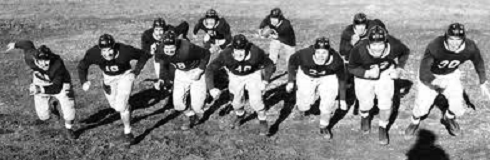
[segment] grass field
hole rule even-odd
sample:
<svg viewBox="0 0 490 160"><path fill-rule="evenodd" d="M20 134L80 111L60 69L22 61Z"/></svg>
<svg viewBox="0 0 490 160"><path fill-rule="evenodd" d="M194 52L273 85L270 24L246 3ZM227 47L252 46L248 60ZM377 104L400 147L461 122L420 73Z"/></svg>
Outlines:
<svg viewBox="0 0 490 160"><path fill-rule="evenodd" d="M291 111L290 104L283 101L294 97L284 93L285 76L280 77L271 84L266 100L272 135L268 137L258 136L257 120L247 121L240 130L232 130L227 127L232 116L224 109L224 100L211 107L207 121L190 131L183 132L178 129L182 121L182 116L168 111L170 106L163 106L164 102L155 102L148 96L153 94L152 84L143 80L154 77L153 68L149 62L136 82L131 101L133 109L133 131L136 137L136 143L129 150L121 146L122 125L117 114L110 109L100 86L101 73L97 67L91 67L89 78L95 84L89 92L82 92L75 66L88 48L96 44L97 37L104 33L113 34L118 41L140 47L140 34L150 27L154 18L163 17L171 25L186 19L192 27L208 8L215 8L231 24L233 34L242 33L249 37L254 43L267 50L269 41L256 38L254 34L262 18L274 7L281 7L286 17L291 19L296 35L299 48L310 45L316 36L329 36L337 50L341 32L352 20L352 16L358 12L365 12L369 17L382 19L392 35L402 40L412 50L404 78L415 84L420 60L427 43L437 36L443 34L444 29L450 22L460 22L467 25L468 37L476 41L488 68L490 45L490 1L480 0L469 1L457 0L448 1L436 0L431 1L419 0L408 1L398 0L356 1L352 0L336 1L305 0L301 1L285 0L258 1L248 0L223 0L219 1L179 0L152 1L148 0L131 1L127 0L0 0L0 49L4 50L7 43L21 39L32 39L36 45L46 44L56 53L61 55L71 73L76 93L77 123L75 127L80 135L77 140L67 141L60 134L63 122L54 120L47 126L37 126L32 123L36 118L32 96L28 95L27 88L31 81L31 72L25 64L21 51L0 54L0 149L0 159L145 159L180 159L191 160L214 159L351 159L401 160L406 158L405 154L415 146L415 139L404 139L402 132L408 124L416 90L415 85L401 98L397 116L390 130L390 146L377 145L377 118L373 118L373 133L363 136L359 131L360 116L344 116L333 128L334 140L327 141L319 137L317 115L313 115L303 122L294 121L287 117ZM464 132L458 137L451 136L440 122L441 114L440 109L434 109L421 126L437 136L436 144L453 159L490 159L490 101L480 94L477 77L471 62L460 67L463 72L462 80L469 98L475 109L468 109L465 115L458 120ZM285 71L285 62L279 62L279 71Z"/></svg>

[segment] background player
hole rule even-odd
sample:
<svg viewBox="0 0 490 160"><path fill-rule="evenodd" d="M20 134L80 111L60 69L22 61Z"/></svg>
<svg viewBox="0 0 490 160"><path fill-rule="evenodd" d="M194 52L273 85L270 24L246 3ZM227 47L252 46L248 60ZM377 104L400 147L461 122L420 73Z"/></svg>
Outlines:
<svg viewBox="0 0 490 160"><path fill-rule="evenodd" d="M156 51L156 58L160 60L161 67L159 84L164 84L173 83L173 102L176 111L183 111L186 117L186 121L181 128L183 130L188 130L197 124L199 117L201 117L204 112L203 108L206 96L206 83L203 75L210 58L209 50L203 48L191 43L189 41L177 39L175 34L172 32L167 32L163 38L162 45L159 46ZM175 78L171 80L169 75L170 73L169 69L171 66L175 67ZM186 102L189 95L191 99L191 107L187 107Z"/></svg>
<svg viewBox="0 0 490 160"><path fill-rule="evenodd" d="M189 29L189 24L185 21L181 22L178 26L175 27L166 23L162 18L158 18L153 21L153 25L151 29L145 30L141 37L141 46L143 50L148 52L152 55L154 55L156 50L157 46L161 43L163 35L166 31L173 30L177 36L182 37L182 39L190 40L187 37L187 33ZM159 77L160 68L160 64L158 64L158 62L160 60L154 59L154 64L155 74L158 79Z"/></svg>
<svg viewBox="0 0 490 160"><path fill-rule="evenodd" d="M120 43L116 43L112 35L104 34L99 37L98 44L89 49L86 53L83 59L79 62L78 69L79 77L84 91L88 91L91 84L87 79L88 70L91 65L98 65L103 72L103 87L105 95L109 102L111 108L115 109L116 111L120 113L121 119L124 125L124 138L130 145L135 137L131 132L130 119L130 109L128 103L129 98L131 93L134 80L139 75L145 64L151 55L140 49L135 48L132 46ZM136 66L132 70L130 62L132 60L138 60Z"/></svg>
<svg viewBox="0 0 490 160"><path fill-rule="evenodd" d="M264 51L257 46L247 40L245 36L240 34L233 37L232 47L227 48L220 53L218 57L211 62L206 72L206 82L210 91L211 96L216 99L220 93L219 89L215 88L214 83L214 77L216 72L223 67L227 70L229 77L229 89L231 94L233 94L233 100L232 105L235 111L236 116L232 123L232 128L238 128L245 115L244 104L245 106L245 91L247 89L251 107L257 112L260 126L261 128L260 135L268 135L268 125L266 119L266 113L262 96L262 92L264 92L266 87L270 83L270 78L274 71L275 67L272 62L267 56ZM262 79L261 69L264 69L265 76Z"/></svg>
<svg viewBox="0 0 490 160"><path fill-rule="evenodd" d="M16 43L11 43L8 50L16 48L24 50L25 60L28 65L33 71L33 83L30 85L29 90L30 95L34 95L34 101L35 109L41 123L46 122L50 117L49 102L51 98L56 98L59 102L65 123L66 132L66 136L71 139L75 139L76 135L73 129L73 125L75 117L75 99L71 82L71 77L60 56L55 54L47 47L43 45L36 49L32 41L24 40L26 41L20 41Z"/></svg>
<svg viewBox="0 0 490 160"><path fill-rule="evenodd" d="M292 92L296 80L297 89L296 96L296 104L300 112L300 116L304 116L306 111L310 110L311 106L316 102L316 95L319 95L321 100L319 110L320 108L320 130L324 137L328 139L333 138L329 127L328 129L330 119L337 108L335 105L335 100L338 94L339 96L341 109L346 111L347 107L345 100L345 86L344 75L345 73L343 61L339 54L335 50L331 48L329 39L323 37L316 39L314 45L304 49L300 50L291 56L288 67L289 71L289 81L286 87L287 92ZM301 71L298 72L298 67Z"/></svg>
<svg viewBox="0 0 490 160"><path fill-rule="evenodd" d="M211 54L219 53L220 51L224 49L231 43L232 37L230 29L230 26L226 20L218 15L217 11L213 9L209 9L206 13L204 17L200 19L195 26L193 32L195 41L197 38L197 33L202 29L205 33L203 41L204 43L204 48L209 49Z"/></svg>
<svg viewBox="0 0 490 160"><path fill-rule="evenodd" d="M440 94L444 95L448 101L449 107L444 115L443 122L447 127L452 135L456 135L460 132L460 128L455 119L463 115L465 111L463 95L463 87L461 81L461 71L457 68L467 60L472 62L479 77L480 86L483 94L490 97L487 87L488 82L486 76L484 62L481 56L479 49L473 40L466 38L464 25L459 23L454 23L449 25L444 35L438 37L428 44L420 65L418 91L415 104L413 111L412 122L405 131L406 135L410 136L414 134L418 128L421 117L429 113L430 108L436 97Z"/></svg>
<svg viewBox="0 0 490 160"><path fill-rule="evenodd" d="M296 40L294 30L292 26L290 21L284 17L280 8L275 8L270 11L270 14L265 17L260 24L258 34L262 37L271 39L269 50L269 57L276 65L278 58L284 56L285 63L289 61L289 57L295 52Z"/></svg>
<svg viewBox="0 0 490 160"><path fill-rule="evenodd" d="M389 36L386 30L380 26L373 26L368 32L368 39L362 41L351 50L349 64L348 68L350 73L354 75L355 90L356 96L359 100L359 104L361 117L361 131L366 134L370 132L370 111L374 105L374 98L377 98L377 105L379 109L380 118L379 123L379 144L384 145L390 144L389 143L387 127L392 110L394 91L394 79L399 79L409 55L409 49L399 40Z"/></svg>

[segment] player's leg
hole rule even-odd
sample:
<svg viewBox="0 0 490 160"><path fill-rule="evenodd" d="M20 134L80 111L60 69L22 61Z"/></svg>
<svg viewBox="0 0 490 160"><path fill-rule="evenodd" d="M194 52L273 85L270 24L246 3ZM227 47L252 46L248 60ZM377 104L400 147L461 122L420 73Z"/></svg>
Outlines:
<svg viewBox="0 0 490 160"><path fill-rule="evenodd" d="M427 115L429 112L430 108L438 94L438 92L434 90L420 81L419 81L417 85L417 91L415 100L415 104L413 108L412 113L411 122L405 131L405 135L410 137L410 136L414 135L417 130L421 120L421 117Z"/></svg>
<svg viewBox="0 0 490 160"><path fill-rule="evenodd" d="M39 124L44 124L50 118L49 101L51 97L52 96L41 94L37 95L34 95L34 100L35 108L37 115L39 118L39 120L35 122Z"/></svg>
<svg viewBox="0 0 490 160"><path fill-rule="evenodd" d="M354 81L355 85L355 90L356 96L357 98L358 96L361 119L361 131L365 134L369 133L370 131L370 116L369 112L373 107L375 94L374 89L376 82L375 80L371 80L363 79L355 77Z"/></svg>
<svg viewBox="0 0 490 160"><path fill-rule="evenodd" d="M305 117L305 113L310 110L312 104L313 105L314 104L316 95L315 91L318 86L318 81L315 80L315 78L312 78L304 74L302 70L297 71L296 82L297 87L296 96L296 105L298 108L299 113L298 114L295 119L300 120L301 120Z"/></svg>
<svg viewBox="0 0 490 160"><path fill-rule="evenodd" d="M268 135L269 133L266 112L265 107L262 96L262 91L260 86L262 82L261 71L257 71L247 76L246 82L245 89L248 90L249 100L251 106L256 113L257 113L260 126L260 135Z"/></svg>
<svg viewBox="0 0 490 160"><path fill-rule="evenodd" d="M296 51L294 46L290 46L286 44L281 43L281 44L283 51L283 57L284 57L283 59L285 60L285 64L288 64L290 56L296 52L294 51Z"/></svg>
<svg viewBox="0 0 490 160"><path fill-rule="evenodd" d="M204 108L205 101L207 94L205 78L205 77L204 73L199 80L193 81L191 82L190 89L191 107L194 112L194 113L198 115L197 118L201 117L204 113L203 106Z"/></svg>
<svg viewBox="0 0 490 160"><path fill-rule="evenodd" d="M155 74L157 79L159 78L160 72L160 62L159 64L155 58L153 63L154 65Z"/></svg>
<svg viewBox="0 0 490 160"><path fill-rule="evenodd" d="M130 108L128 100L129 100L135 78L135 74L126 73L120 77L119 81L117 84L117 88L115 103L114 109L118 112L119 112L124 126L124 134L126 139L130 144L134 138L134 137L131 132L131 126L130 122L131 118Z"/></svg>
<svg viewBox="0 0 490 160"><path fill-rule="evenodd" d="M182 130L189 130L191 127L191 118L194 118L195 113L194 112L191 108L186 106L187 99L189 95L190 85L191 85L189 71L175 70L175 76L172 96L175 110L178 111L183 112L185 117L185 121L181 127Z"/></svg>
<svg viewBox="0 0 490 160"><path fill-rule="evenodd" d="M319 105L320 113L320 122L319 126L321 132L327 140L332 138L332 134L330 128L326 128L329 126L329 122L333 114L337 108L337 106L335 106L335 101L338 94L339 85L338 84L339 79L335 76L337 75L330 75L328 76L322 77L318 80L320 80L319 85L317 89L317 93L319 93L320 97L320 107Z"/></svg>
<svg viewBox="0 0 490 160"><path fill-rule="evenodd" d="M279 54L281 47L281 43L277 40L271 40L270 44L269 53L269 58L274 62L272 63L277 64L277 59L278 61Z"/></svg>
<svg viewBox="0 0 490 160"><path fill-rule="evenodd" d="M63 87L61 92L55 96L59 101L65 123L66 133L69 138L73 139L77 138L73 130L73 125L75 117L75 99L72 87L69 83L65 83L67 84L63 84Z"/></svg>
<svg viewBox="0 0 490 160"><path fill-rule="evenodd" d="M375 89L375 93L378 100L379 115L379 142L381 145L385 145L389 144L389 139L388 132L387 128L392 111L393 100L394 92L394 80L390 77L388 73L391 71L388 70L381 73L380 78L376 83Z"/></svg>
<svg viewBox="0 0 490 160"><path fill-rule="evenodd" d="M460 72L461 71L457 70L455 72L450 74L447 79L446 84L447 82L446 87L442 94L448 99L449 107L445 114L444 119L449 128L452 133L452 134L456 135L459 133L460 129L459 125L456 121L456 118L461 116L463 115L465 111L464 104L463 91L463 87L460 80Z"/></svg>
<svg viewBox="0 0 490 160"><path fill-rule="evenodd" d="M235 116L235 117L231 125L230 125L232 129L237 129L241 125L241 121L242 121L245 115L244 104L245 104L245 100L244 91L245 83L242 78L233 74L229 72L228 71L229 79L229 86L228 84L229 92L233 95L232 106L234 110Z"/></svg>

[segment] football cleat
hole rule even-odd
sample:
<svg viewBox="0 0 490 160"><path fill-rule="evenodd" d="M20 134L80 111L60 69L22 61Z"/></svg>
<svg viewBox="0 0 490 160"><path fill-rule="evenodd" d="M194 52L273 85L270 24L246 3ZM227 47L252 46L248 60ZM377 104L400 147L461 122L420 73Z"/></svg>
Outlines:
<svg viewBox="0 0 490 160"><path fill-rule="evenodd" d="M233 129L239 129L240 126L244 118L245 114L240 116L236 115L235 116L232 122L231 127Z"/></svg>
<svg viewBox="0 0 490 160"><path fill-rule="evenodd" d="M418 130L419 124L410 123L410 124L405 130L405 135L408 136L413 136L416 132Z"/></svg>
<svg viewBox="0 0 490 160"><path fill-rule="evenodd" d="M329 130L328 127L320 127L320 134L322 134L325 139L329 139L328 140L333 138L330 128Z"/></svg>
<svg viewBox="0 0 490 160"><path fill-rule="evenodd" d="M450 133L451 134L455 136L456 136L460 133L460 129L459 125L456 121L455 118L451 119L450 119L445 116L444 117L442 121L442 122L446 127Z"/></svg>
<svg viewBox="0 0 490 160"><path fill-rule="evenodd" d="M77 137L74 130L72 129L65 129L65 136L69 139L77 139Z"/></svg>
<svg viewBox="0 0 490 160"><path fill-rule="evenodd" d="M268 135L269 131L268 126L268 124L266 120L259 120L260 130L259 135L264 136Z"/></svg>

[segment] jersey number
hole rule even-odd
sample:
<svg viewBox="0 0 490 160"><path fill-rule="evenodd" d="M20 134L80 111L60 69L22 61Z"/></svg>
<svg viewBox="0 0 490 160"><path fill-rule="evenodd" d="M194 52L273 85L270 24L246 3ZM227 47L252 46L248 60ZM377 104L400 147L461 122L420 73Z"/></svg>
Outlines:
<svg viewBox="0 0 490 160"><path fill-rule="evenodd" d="M317 72L319 71L312 69L310 69L309 72L310 75L325 75L326 73L326 71Z"/></svg>
<svg viewBox="0 0 490 160"><path fill-rule="evenodd" d="M448 68L457 68L455 67L459 66L460 62L459 60L454 60L450 61L448 60L444 60L440 62L438 66L438 67L442 69L443 68L447 67Z"/></svg>
<svg viewBox="0 0 490 160"><path fill-rule="evenodd" d="M113 65L115 66L106 66L106 71L111 72L115 72L119 71L119 70L118 66Z"/></svg>
<svg viewBox="0 0 490 160"><path fill-rule="evenodd" d="M248 65L244 65L246 66L238 66L235 70L239 72L246 72L250 70L251 70L252 67Z"/></svg>

